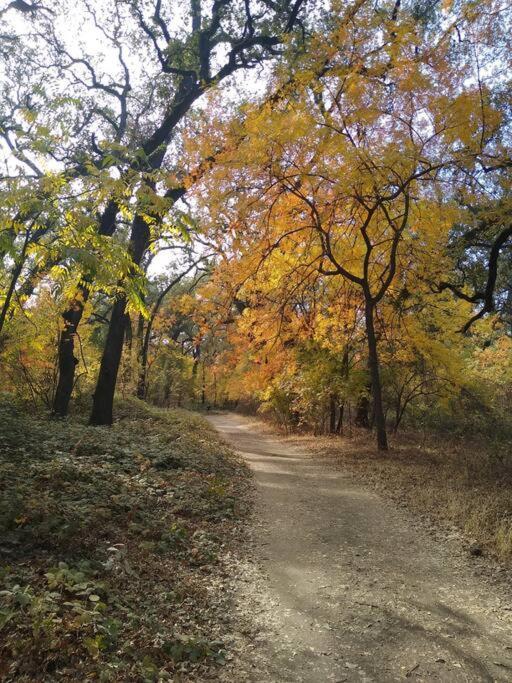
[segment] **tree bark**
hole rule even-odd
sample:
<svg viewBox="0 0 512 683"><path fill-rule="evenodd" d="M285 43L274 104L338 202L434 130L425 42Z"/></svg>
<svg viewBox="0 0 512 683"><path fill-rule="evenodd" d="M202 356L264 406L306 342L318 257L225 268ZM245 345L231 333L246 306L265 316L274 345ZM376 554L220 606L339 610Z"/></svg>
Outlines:
<svg viewBox="0 0 512 683"><path fill-rule="evenodd" d="M122 351L127 317L125 312L126 304L126 298L122 295L115 303L113 307L103 355L101 362L96 388L93 398L93 407L90 419L90 425L111 425L113 418L113 402L115 389Z"/></svg>
<svg viewBox="0 0 512 683"><path fill-rule="evenodd" d="M58 359L59 377L53 403L53 415L59 417L65 417L68 413L69 404L74 385L75 371L79 361L74 354L74 343L78 326L82 317L84 308L89 296L89 291L85 286L81 286L67 310L62 315L64 322L64 327L60 336L58 350Z"/></svg>
<svg viewBox="0 0 512 683"><path fill-rule="evenodd" d="M201 404L203 407L206 403L206 387L205 362L203 359L202 366L202 374L201 395Z"/></svg>
<svg viewBox="0 0 512 683"><path fill-rule="evenodd" d="M344 409L344 405L342 402L339 406L339 413L338 420L336 426L336 433L340 435L343 435L343 427Z"/></svg>
<svg viewBox="0 0 512 683"><path fill-rule="evenodd" d="M369 365L372 389L374 422L376 427L377 437L377 444L378 450L386 451L388 448L385 417L383 409L382 390L380 378L380 372L377 343L374 322L374 303L367 300L365 306L365 319L367 336Z"/></svg>
<svg viewBox="0 0 512 683"><path fill-rule="evenodd" d="M14 267L11 276L11 280L5 296L5 299L0 314L0 333L1 333L8 313L18 280L24 265L24 255Z"/></svg>
<svg viewBox="0 0 512 683"><path fill-rule="evenodd" d="M23 269L25 262L27 251L31 236L31 229L27 229L27 231L20 256L15 263L11 276L11 280L7 291L2 309L0 312L0 332L1 334L11 303L16 287L19 278Z"/></svg>
<svg viewBox="0 0 512 683"><path fill-rule="evenodd" d="M329 404L329 434L336 434L336 403L335 396L331 394Z"/></svg>
<svg viewBox="0 0 512 683"><path fill-rule="evenodd" d="M75 381L75 371L78 361L74 354L74 343L85 305L89 297L89 288L86 280L79 285L67 309L62 314L64 321L64 329L59 341L58 358L59 376L53 406L54 416L65 417L68 413L69 405ZM118 207L114 201L110 201L99 220L98 233L105 236L111 236L115 232Z"/></svg>
<svg viewBox="0 0 512 683"><path fill-rule="evenodd" d="M356 408L356 413L354 421L355 425L362 428L368 429L370 428L369 415L369 401L367 395L361 395L358 400Z"/></svg>
<svg viewBox="0 0 512 683"><path fill-rule="evenodd" d="M146 383L147 377L147 365L149 341L149 334L144 332L144 318L140 313L138 321L137 338L139 361L139 372L136 390L136 397L142 400L146 399L147 389Z"/></svg>
<svg viewBox="0 0 512 683"><path fill-rule="evenodd" d="M93 398L93 406L90 418L90 425L111 425L113 418L113 403L118 372L122 354L126 321L126 305L127 301L125 296L121 296L116 301L113 308L97 381L96 387ZM136 215L132 224L129 249L134 265L139 265L149 244L150 230L148 225L142 216Z"/></svg>

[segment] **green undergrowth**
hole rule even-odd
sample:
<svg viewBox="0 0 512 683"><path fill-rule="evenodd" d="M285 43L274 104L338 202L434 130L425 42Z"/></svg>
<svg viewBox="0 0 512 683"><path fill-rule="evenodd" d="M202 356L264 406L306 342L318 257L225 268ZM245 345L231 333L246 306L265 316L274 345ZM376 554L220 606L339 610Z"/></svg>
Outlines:
<svg viewBox="0 0 512 683"><path fill-rule="evenodd" d="M88 427L77 419L58 421L22 413L4 400L0 406L0 681L128 681L203 680L222 662L226 652L223 639L228 602L226 556L244 515L248 472L202 418L182 410L168 411L154 409L139 401L122 401L116 407L117 420L112 428Z"/></svg>

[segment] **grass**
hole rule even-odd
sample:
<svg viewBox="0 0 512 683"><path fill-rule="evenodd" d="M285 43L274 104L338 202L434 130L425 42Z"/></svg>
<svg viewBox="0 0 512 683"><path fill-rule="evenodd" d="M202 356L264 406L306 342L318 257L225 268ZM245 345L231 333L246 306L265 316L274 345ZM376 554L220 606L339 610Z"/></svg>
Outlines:
<svg viewBox="0 0 512 683"><path fill-rule="evenodd" d="M0 680L7 682L70 681L181 681L207 680L222 662L225 654L224 636L229 628L228 551L236 539L240 520L244 517L248 472L201 417L182 411L161 411L136 401L121 402L115 411L119 418L112 428L90 428L77 420L55 421L22 413L4 401L0 403L0 627Z"/></svg>
<svg viewBox="0 0 512 683"><path fill-rule="evenodd" d="M468 547L472 546L508 565L512 564L512 457L504 445L492 444L485 440L453 438L432 435L426 439L414 433L400 434L392 439L391 451L382 455L376 452L373 435L356 431L353 438L300 436L291 438L309 448L312 452L334 458L338 465L383 494L421 515L426 515L437 523L457 527L466 538Z"/></svg>

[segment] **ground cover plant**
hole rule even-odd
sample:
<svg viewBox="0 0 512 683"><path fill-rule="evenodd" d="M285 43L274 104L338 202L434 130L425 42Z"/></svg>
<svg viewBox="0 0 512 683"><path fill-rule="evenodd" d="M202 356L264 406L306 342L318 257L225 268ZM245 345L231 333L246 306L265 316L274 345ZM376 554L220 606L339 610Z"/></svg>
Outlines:
<svg viewBox="0 0 512 683"><path fill-rule="evenodd" d="M243 493L247 482L246 470L201 418L184 411L163 412L135 400L118 403L119 419L111 429L95 429L77 420L55 422L42 415L31 415L16 408L4 398L1 404L0 486L3 494L0 505L1 590L0 595L0 679L6 681L98 680L110 681L204 680L211 668L221 664L226 653L223 620L228 618L228 593L224 591L225 571L223 561L244 511Z"/></svg>

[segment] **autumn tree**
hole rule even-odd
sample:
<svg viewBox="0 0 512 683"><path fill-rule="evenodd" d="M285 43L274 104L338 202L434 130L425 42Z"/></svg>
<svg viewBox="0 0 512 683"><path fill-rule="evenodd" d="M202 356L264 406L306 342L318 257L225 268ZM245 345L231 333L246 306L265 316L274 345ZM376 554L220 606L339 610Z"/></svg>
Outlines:
<svg viewBox="0 0 512 683"><path fill-rule="evenodd" d="M31 83L27 85L25 97L30 99L44 76L45 82L53 82L62 93L81 102L72 137L62 153L54 155L60 167L65 166L68 174L91 175L107 169L112 180L95 215L98 235L111 238L116 230L118 216L124 213L132 219L128 249L133 266L127 277L137 276L140 263L149 243L151 230L155 231L170 206L183 196L191 182L180 163L176 139L192 106L203 94L242 69L250 69L277 55L287 36L300 24L303 0L282 3L216 1L210 6L193 0L182 17L175 7L164 7L160 1L151 3L117 0L108 6L100 2L60 5L50 2L46 11L31 14L25 46L30 60ZM113 309L91 419L92 423L111 423L112 401L125 329L127 298L122 292L127 280L122 277ZM57 414L65 414L71 392L75 363L74 340L94 278L94 272L85 272L65 314L60 344L61 373L55 406ZM74 40L69 35L77 35L81 23L90 31L88 41ZM108 60L95 48L95 41L101 43ZM145 55L143 60L135 59L135 52ZM40 114L36 103L33 107L36 116Z"/></svg>
<svg viewBox="0 0 512 683"><path fill-rule="evenodd" d="M464 184L466 176L474 177L480 157L488 151L501 117L491 97L483 97L482 83L474 78L479 60L468 58L465 44L459 48L456 41L462 33L488 30L488 15L446 14L447 29L419 23L410 9L391 4L388 12L374 13L364 2L353 12L342 16L326 40L318 36L287 96L233 124L234 135L238 135L252 172L229 157L229 172L216 176L220 205L216 214L207 206L212 233L239 260L240 284L252 278L262 285L262 277L303 282L319 275L344 279L360 290L363 298L364 323L378 448L386 451L387 440L378 345L385 303L414 285L414 277L426 278L429 263L447 267L445 248L452 225L461 217L453 188ZM427 278L436 278L436 268L431 268ZM489 89L497 74L489 72ZM271 268L261 267L270 258Z"/></svg>

